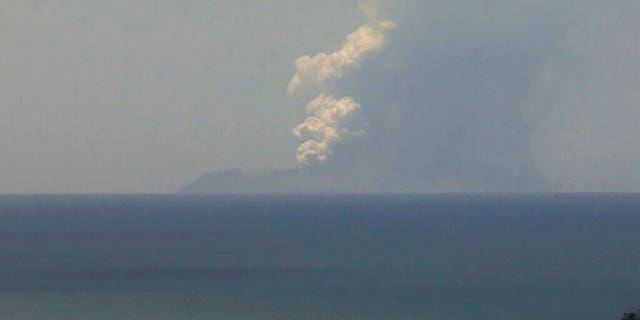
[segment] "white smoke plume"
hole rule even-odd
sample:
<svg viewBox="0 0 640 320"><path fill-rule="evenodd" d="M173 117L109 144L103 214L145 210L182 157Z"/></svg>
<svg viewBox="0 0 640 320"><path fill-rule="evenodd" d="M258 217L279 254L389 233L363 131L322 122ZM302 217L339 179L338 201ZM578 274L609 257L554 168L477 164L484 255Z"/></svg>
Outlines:
<svg viewBox="0 0 640 320"><path fill-rule="evenodd" d="M316 162L325 162L332 153L332 146L348 137L365 134L363 129L345 128L346 121L360 108L359 104L350 97L335 98L326 87L327 82L343 77L349 71L359 66L365 54L381 49L385 41L385 32L395 26L394 22L387 20L379 20L370 14L370 6L361 6L365 15L371 21L357 29L346 37L346 41L337 51L329 53L319 53L314 56L305 55L296 59L295 64L295 72L290 81L287 90L291 96L303 90L317 91L317 97L307 104L306 111L307 118L292 130L293 135L300 141L296 154L296 158L299 163L306 165Z"/></svg>
<svg viewBox="0 0 640 320"><path fill-rule="evenodd" d="M297 150L296 158L298 162L305 164L309 164L312 158L320 162L325 161L332 153L331 146L334 144L347 137L360 135L364 133L362 130L354 130L343 127L343 122L351 115L361 107L352 98L346 97L338 100L331 96L321 94L307 105L306 111L308 115L304 122L295 127L292 131L294 136L302 141Z"/></svg>
<svg viewBox="0 0 640 320"><path fill-rule="evenodd" d="M293 94L302 87L308 86L315 87L320 87L327 81L342 77L348 71L353 68L358 66L363 57L366 53L380 49L384 43L385 37L385 31L394 27L394 23L386 20L384 21L378 21L361 26L355 31L347 36L346 41L340 49L331 53L319 53L314 56L305 55L296 59L295 64L296 71L291 79L287 89L289 94Z"/></svg>

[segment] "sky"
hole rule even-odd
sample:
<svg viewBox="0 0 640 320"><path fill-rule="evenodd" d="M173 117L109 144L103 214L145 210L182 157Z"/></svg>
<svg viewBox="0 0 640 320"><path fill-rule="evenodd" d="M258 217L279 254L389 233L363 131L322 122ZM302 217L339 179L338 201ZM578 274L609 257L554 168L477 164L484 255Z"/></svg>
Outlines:
<svg viewBox="0 0 640 320"><path fill-rule="evenodd" d="M0 7L0 193L142 193L173 192L206 172L236 168L300 168L333 172L355 181L366 181L380 191L429 192L505 192L640 191L640 28L640 4L636 1L489 0L485 1L364 0L282 0L82 1L78 0L36 1L7 0Z"/></svg>

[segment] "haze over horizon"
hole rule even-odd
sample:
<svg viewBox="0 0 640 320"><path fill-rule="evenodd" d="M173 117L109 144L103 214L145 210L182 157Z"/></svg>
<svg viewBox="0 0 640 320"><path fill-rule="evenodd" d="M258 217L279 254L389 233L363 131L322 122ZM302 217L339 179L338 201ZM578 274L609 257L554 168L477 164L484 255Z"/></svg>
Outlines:
<svg viewBox="0 0 640 320"><path fill-rule="evenodd" d="M0 4L0 148L0 193L140 193L173 192L207 172L237 168L295 168L338 175L348 181L389 184L390 190L450 192L500 191L505 192L640 191L640 7L640 1L524 1L492 0L479 3L411 0L243 1L98 1L9 1Z"/></svg>

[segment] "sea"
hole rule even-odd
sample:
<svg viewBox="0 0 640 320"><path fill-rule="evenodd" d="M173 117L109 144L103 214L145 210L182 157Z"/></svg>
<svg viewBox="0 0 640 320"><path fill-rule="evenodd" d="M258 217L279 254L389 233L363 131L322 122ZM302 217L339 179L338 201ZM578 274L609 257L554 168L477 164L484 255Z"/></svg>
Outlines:
<svg viewBox="0 0 640 320"><path fill-rule="evenodd" d="M313 320L372 319L378 320L519 319L616 319L640 306L640 194L435 195L0 195L0 320L149 319L244 319Z"/></svg>

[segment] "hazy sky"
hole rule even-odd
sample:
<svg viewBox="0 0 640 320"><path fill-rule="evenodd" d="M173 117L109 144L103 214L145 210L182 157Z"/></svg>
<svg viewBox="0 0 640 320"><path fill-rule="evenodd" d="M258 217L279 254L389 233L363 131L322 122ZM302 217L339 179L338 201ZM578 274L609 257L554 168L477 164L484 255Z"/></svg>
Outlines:
<svg viewBox="0 0 640 320"><path fill-rule="evenodd" d="M172 192L208 171L239 167L244 168L315 166L337 170L350 178L384 182L391 191L640 191L640 1L427 1L421 0L337 1L276 0L88 1L82 0L38 1L8 0L0 3L0 193L135 192ZM315 96L336 97L309 104ZM296 74L300 85L289 84Z"/></svg>

